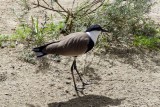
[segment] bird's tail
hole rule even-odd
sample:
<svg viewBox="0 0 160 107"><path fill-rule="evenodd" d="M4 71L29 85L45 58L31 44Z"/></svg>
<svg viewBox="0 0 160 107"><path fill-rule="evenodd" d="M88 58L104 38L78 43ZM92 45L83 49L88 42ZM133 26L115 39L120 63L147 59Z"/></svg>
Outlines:
<svg viewBox="0 0 160 107"><path fill-rule="evenodd" d="M41 57L45 55L47 55L47 53L43 52L43 49L47 48L45 47L51 44L59 42L60 41L55 41L51 42L42 46L34 48L31 50L35 52L37 57Z"/></svg>
<svg viewBox="0 0 160 107"><path fill-rule="evenodd" d="M37 47L32 49L32 51L34 51L37 57L41 57L45 55L47 55L47 53L44 53L43 50L47 45L45 45L43 46Z"/></svg>

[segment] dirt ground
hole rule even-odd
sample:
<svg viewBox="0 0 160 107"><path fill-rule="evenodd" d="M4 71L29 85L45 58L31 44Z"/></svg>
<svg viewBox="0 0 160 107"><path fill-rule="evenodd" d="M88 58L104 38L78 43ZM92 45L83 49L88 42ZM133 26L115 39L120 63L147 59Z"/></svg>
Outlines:
<svg viewBox="0 0 160 107"><path fill-rule="evenodd" d="M19 45L15 48L6 48L0 49L0 107L160 107L160 53L156 52L147 53L143 53L137 50L114 49L110 51L105 55L98 56L98 54L94 55L93 52L88 53L79 57L77 63L78 68L83 75L86 82L90 83L84 91L85 96L80 97L76 97L71 76L70 69L71 64L73 59L69 57L61 57L61 62L56 62L51 60L46 63L44 68L28 63L25 62L19 59L23 46ZM17 13L17 14L21 14L21 9L22 9L19 5L19 1L11 0L1 0L0 5L0 34L8 34L12 33L19 22L18 22L17 18L13 12L13 7ZM160 4L153 6L152 11L149 15L153 19L158 23L160 19ZM33 10L33 12L28 14L32 15L36 11L45 12L38 10ZM70 4L71 0L66 1L68 2L62 2L66 5L67 3Z"/></svg>

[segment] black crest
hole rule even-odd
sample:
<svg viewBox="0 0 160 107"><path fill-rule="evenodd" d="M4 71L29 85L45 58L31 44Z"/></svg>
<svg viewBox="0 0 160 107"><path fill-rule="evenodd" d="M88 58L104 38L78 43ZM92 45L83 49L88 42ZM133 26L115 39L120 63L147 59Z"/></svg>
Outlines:
<svg viewBox="0 0 160 107"><path fill-rule="evenodd" d="M96 24L97 25L92 25L85 31L87 32L94 31L98 31L107 32L107 30L103 29L101 26Z"/></svg>

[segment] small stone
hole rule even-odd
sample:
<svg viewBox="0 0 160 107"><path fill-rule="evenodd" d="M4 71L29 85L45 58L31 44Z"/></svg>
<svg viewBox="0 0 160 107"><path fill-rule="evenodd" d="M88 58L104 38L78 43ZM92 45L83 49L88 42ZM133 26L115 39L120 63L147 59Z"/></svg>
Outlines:
<svg viewBox="0 0 160 107"><path fill-rule="evenodd" d="M69 80L73 79L71 77L67 77L68 81Z"/></svg>
<svg viewBox="0 0 160 107"><path fill-rule="evenodd" d="M11 75L15 75L16 74L12 72Z"/></svg>
<svg viewBox="0 0 160 107"><path fill-rule="evenodd" d="M51 87L56 85L54 84L50 84Z"/></svg>
<svg viewBox="0 0 160 107"><path fill-rule="evenodd" d="M12 95L7 93L4 95L10 96Z"/></svg>
<svg viewBox="0 0 160 107"><path fill-rule="evenodd" d="M69 91L67 90L64 91L67 93L69 93Z"/></svg>
<svg viewBox="0 0 160 107"><path fill-rule="evenodd" d="M66 84L71 84L71 82L66 82Z"/></svg>
<svg viewBox="0 0 160 107"><path fill-rule="evenodd" d="M74 97L78 95L74 94L73 94Z"/></svg>
<svg viewBox="0 0 160 107"><path fill-rule="evenodd" d="M14 69L16 67L13 65L10 67Z"/></svg>
<svg viewBox="0 0 160 107"><path fill-rule="evenodd" d="M59 70L55 70L55 72L59 72Z"/></svg>

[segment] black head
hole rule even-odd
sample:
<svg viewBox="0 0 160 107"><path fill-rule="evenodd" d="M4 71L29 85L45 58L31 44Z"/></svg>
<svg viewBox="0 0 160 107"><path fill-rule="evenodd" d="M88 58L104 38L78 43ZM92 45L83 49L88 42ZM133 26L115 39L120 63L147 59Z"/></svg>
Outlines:
<svg viewBox="0 0 160 107"><path fill-rule="evenodd" d="M99 31L106 32L108 31L104 29L99 25L91 25L86 31L86 32L95 31Z"/></svg>

